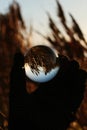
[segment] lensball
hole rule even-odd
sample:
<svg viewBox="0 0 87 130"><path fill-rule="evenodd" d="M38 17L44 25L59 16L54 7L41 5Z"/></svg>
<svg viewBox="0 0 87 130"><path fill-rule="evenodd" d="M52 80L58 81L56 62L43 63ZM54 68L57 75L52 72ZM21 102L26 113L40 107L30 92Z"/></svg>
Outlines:
<svg viewBox="0 0 87 130"><path fill-rule="evenodd" d="M31 80L35 82L44 83L42 82L47 82L54 78L58 72L59 68L58 64L56 62L56 55L55 53L50 47L42 45L36 45L38 46L33 46L33 47L29 49L25 55L25 65L24 63L25 72L26 76Z"/></svg>

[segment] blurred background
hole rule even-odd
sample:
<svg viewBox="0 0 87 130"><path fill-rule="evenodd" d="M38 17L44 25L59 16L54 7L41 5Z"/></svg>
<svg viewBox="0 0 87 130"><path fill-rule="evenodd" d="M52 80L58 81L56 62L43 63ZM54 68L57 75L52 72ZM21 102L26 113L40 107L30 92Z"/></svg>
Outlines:
<svg viewBox="0 0 87 130"><path fill-rule="evenodd" d="M9 84L10 78L9 80L11 68L12 67L14 54L19 50L24 54L25 54L27 50L31 47L35 45L41 44L49 46L55 50L57 54L62 54L66 56L71 60L74 59L79 62L81 68L87 71L87 33L86 24L87 20L86 16L87 8L86 9L87 2L86 0L82 1L82 0L73 1L65 0L57 1L59 0L43 0L45 1L37 0L37 1L29 0L23 1L25 0L10 0L4 1L6 0L0 0L0 46L1 44L0 51L0 130L8 130L9 105ZM87 130L87 82L86 85L84 94L84 98L80 106L77 111L76 116L76 120L73 122L71 122L68 129L71 130ZM29 83L27 83L27 88L29 87ZM32 85L33 92L35 90ZM28 89L26 89L30 92L32 91Z"/></svg>

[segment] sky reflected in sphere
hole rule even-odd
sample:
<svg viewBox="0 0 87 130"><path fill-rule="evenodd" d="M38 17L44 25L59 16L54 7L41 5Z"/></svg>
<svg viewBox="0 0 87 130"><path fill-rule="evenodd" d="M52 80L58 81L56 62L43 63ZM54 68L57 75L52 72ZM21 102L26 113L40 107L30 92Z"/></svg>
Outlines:
<svg viewBox="0 0 87 130"><path fill-rule="evenodd" d="M58 72L59 68L59 67L56 63L56 55L53 51L52 49L47 46L42 45L38 45L36 46L35 46L29 49L30 50L26 53L25 58L25 66L24 64L25 72L26 76L30 79L35 82L39 82L40 83L49 81L55 77Z"/></svg>

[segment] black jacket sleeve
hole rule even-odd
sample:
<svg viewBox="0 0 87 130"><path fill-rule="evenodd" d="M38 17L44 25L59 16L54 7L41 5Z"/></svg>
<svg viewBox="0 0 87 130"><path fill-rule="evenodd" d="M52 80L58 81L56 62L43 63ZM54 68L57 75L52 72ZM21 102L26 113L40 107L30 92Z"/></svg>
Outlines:
<svg viewBox="0 0 87 130"><path fill-rule="evenodd" d="M69 106L70 111L75 112L76 112L76 111L80 105L84 97L85 88L86 84L87 76L87 72L79 67L78 61L77 63L74 59L73 61L70 61L69 65L65 74L64 80L66 85L67 93L68 96L66 97L69 99L67 99Z"/></svg>

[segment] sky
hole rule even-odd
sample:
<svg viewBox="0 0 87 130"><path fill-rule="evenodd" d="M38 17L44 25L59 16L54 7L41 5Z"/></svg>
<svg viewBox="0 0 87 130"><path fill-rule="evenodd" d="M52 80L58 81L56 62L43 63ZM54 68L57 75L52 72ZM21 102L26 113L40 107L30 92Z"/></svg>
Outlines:
<svg viewBox="0 0 87 130"><path fill-rule="evenodd" d="M46 11L47 13L48 11L54 20L56 24L57 23L59 26L60 22L58 20L57 13L57 9L56 0L16 0L20 5L21 7L22 15L24 19L26 25L29 29L30 24L32 24L34 29L44 34L49 33L48 24L48 19ZM65 13L66 19L67 17L67 21L70 25L71 21L71 20L69 16L69 13L71 13L74 17L80 26L81 30L82 30L85 37L87 36L87 25L86 27L87 21L87 15L86 17L87 9L87 0L59 0L59 1L62 6ZM8 11L9 4L13 3L12 2L12 0L0 0L0 12L5 13L7 11Z"/></svg>

